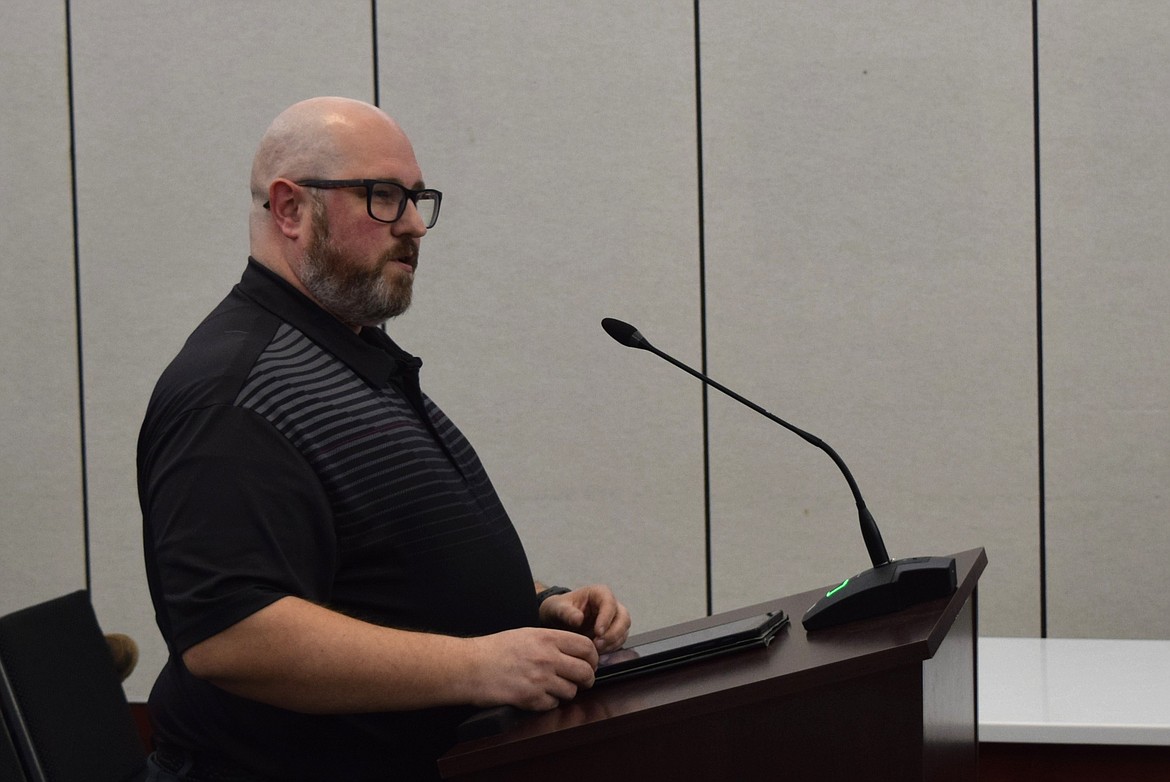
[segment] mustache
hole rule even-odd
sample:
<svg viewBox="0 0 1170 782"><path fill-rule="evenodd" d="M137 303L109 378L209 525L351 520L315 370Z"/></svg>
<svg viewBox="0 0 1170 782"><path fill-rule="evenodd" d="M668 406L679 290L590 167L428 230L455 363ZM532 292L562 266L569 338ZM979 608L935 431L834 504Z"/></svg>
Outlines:
<svg viewBox="0 0 1170 782"><path fill-rule="evenodd" d="M393 261L399 261L407 263L413 268L417 266L419 251L418 246L412 243L404 242L382 253L379 259L379 267L384 266Z"/></svg>

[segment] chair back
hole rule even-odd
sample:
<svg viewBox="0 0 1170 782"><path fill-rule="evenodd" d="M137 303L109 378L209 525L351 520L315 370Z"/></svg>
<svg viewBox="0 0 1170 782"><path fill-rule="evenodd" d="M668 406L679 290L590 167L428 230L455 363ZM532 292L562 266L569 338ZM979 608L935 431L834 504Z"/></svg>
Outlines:
<svg viewBox="0 0 1170 782"><path fill-rule="evenodd" d="M15 782L27 782L27 778L23 771L22 765L16 749L11 731L4 716L3 709L0 709L0 780ZM3 686L2 680L0 681L0 690ZM0 677L4 673L0 668Z"/></svg>
<svg viewBox="0 0 1170 782"><path fill-rule="evenodd" d="M79 591L0 617L0 657L3 716L11 732L29 782L125 782L146 778L145 752L112 657L86 591Z"/></svg>

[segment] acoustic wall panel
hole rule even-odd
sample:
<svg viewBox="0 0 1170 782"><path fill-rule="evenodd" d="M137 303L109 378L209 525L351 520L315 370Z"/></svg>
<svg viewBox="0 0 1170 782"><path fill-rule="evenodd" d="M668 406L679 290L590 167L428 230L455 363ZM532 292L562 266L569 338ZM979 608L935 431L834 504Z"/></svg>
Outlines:
<svg viewBox="0 0 1170 782"><path fill-rule="evenodd" d="M330 5L304 1L154 3L125 0L116 4L75 3L73 15L76 73L79 223L95 602L104 624L133 633L143 647L143 662L128 687L132 697L144 698L164 657L146 587L141 550L141 517L136 496L135 455L137 433L154 382L190 332L240 277L247 255L248 177L255 147L271 119L293 101L319 94L339 94L366 99L372 97L372 36L369 4Z"/></svg>
<svg viewBox="0 0 1170 782"><path fill-rule="evenodd" d="M7 6L0 30L0 98L5 108L0 114L0 239L6 253L0 264L0 329L4 333L0 382L0 558L0 614L85 586L85 569L73 244L68 91L64 8L59 4L20 0Z"/></svg>
<svg viewBox="0 0 1170 782"><path fill-rule="evenodd" d="M443 215L424 243L412 311L389 325L389 333L424 359L424 385L474 442L524 540L538 578L573 585L610 582L633 611L637 628L648 629L704 614L702 427L699 390L648 355L621 347L602 332L600 320L607 315L627 320L694 356L699 330L696 156L692 3L633 4L608 0L586 4L437 2L424 5L379 3L380 79L383 106L401 121L414 142L428 183L444 191Z"/></svg>
<svg viewBox="0 0 1170 782"><path fill-rule="evenodd" d="M701 3L709 365L715 376L827 439L850 462L895 555L986 545L992 561L982 588L984 634L1036 633L1039 582L1029 7L1013 3L891 3ZM414 6L378 2L381 95L414 138L429 179L448 193L442 223L425 242L416 308L390 331L427 359L427 387L475 440L520 526L541 577L615 582L646 628L702 611L700 396L697 384L650 356L613 345L596 324L606 314L628 319L681 359L700 363L693 3L547 9L537 2ZM130 695L141 700L162 658L142 577L133 442L151 384L192 327L238 277L246 245L247 166L260 132L281 107L314 93L374 95L371 4L176 2L71 3L77 98L81 303L94 586L103 624L135 633L147 650ZM1166 459L1164 219L1166 10L1154 0L1109 4L1041 1L1043 272L1050 631L1056 635L1164 637L1165 612L1154 582L1169 545L1160 518ZM85 574L64 7L20 0L0 28L2 117L4 280L3 491L0 558L3 607L22 605L84 585ZM843 481L823 454L715 394L712 400L717 609L832 581L867 564Z"/></svg>
<svg viewBox="0 0 1170 782"><path fill-rule="evenodd" d="M1170 90L1170 6L1153 0L1120 3L1044 2L1039 9L1041 82L1043 266L1050 633L1059 637L1170 638L1170 602L1162 586L1170 545L1167 502L1170 461L1170 227L1166 216L1170 200L1170 105L1165 98Z"/></svg>
<svg viewBox="0 0 1170 782"><path fill-rule="evenodd" d="M1030 13L1027 4L892 1L866 4L792 1L701 5L709 367L714 377L830 443L849 464L894 556L928 555L985 545L991 563L981 583L981 632L1025 635L1038 631L1038 467ZM847 483L825 454L716 393L711 398L712 517L715 530L715 586L717 610L830 583L869 567Z"/></svg>

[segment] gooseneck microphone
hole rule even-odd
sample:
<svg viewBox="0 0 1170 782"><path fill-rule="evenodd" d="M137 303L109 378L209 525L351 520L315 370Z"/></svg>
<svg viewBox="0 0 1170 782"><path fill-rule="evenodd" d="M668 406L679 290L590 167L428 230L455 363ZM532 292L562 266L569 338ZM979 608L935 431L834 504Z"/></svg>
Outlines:
<svg viewBox="0 0 1170 782"><path fill-rule="evenodd" d="M611 318L603 318L602 327L611 337L622 345L651 352L800 437L825 452L845 477L857 507L862 536L873 567L845 580L830 590L805 613L802 623L807 630L814 630L892 612L922 602L951 594L956 588L955 559L948 557L921 557L893 560L889 557L879 530L848 467L835 450L819 438L783 420L761 407L655 347L633 325Z"/></svg>
<svg viewBox="0 0 1170 782"><path fill-rule="evenodd" d="M644 338L638 330L629 324L612 318L604 318L601 325L610 336L623 345L649 351L790 431L822 450L830 457L844 475L857 505L862 535L872 563L876 567L886 564L890 559L876 524L866 505L854 478L847 466L834 449L817 437L779 418L763 408L656 348Z"/></svg>

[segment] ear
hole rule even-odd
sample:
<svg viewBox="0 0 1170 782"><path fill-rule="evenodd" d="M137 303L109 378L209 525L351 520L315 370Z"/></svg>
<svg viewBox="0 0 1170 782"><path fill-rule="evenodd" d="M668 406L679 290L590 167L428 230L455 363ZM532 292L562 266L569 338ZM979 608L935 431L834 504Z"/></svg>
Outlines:
<svg viewBox="0 0 1170 782"><path fill-rule="evenodd" d="M277 227L286 237L295 241L304 233L311 219L311 206L308 201L305 189L286 179L278 178L271 183L268 190L269 199L268 206Z"/></svg>

